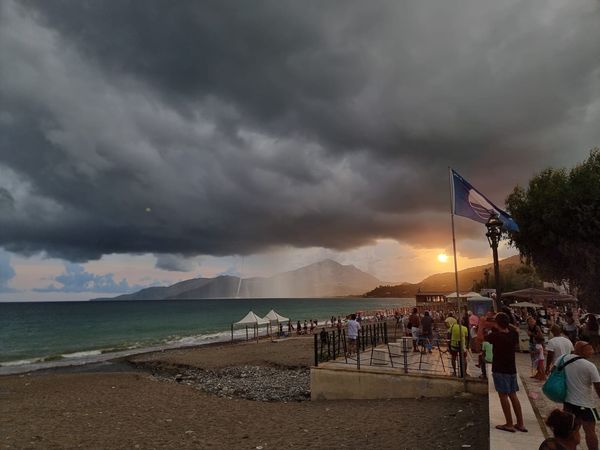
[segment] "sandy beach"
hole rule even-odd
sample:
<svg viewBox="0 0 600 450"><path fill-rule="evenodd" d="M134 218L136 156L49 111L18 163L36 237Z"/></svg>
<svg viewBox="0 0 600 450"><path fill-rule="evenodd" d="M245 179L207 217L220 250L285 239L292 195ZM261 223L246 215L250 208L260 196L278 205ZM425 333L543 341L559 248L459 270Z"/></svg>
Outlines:
<svg viewBox="0 0 600 450"><path fill-rule="evenodd" d="M137 355L129 358L130 362L110 366L38 372L0 377L0 448L114 448L169 449L192 448L208 449L351 448L387 449L460 448L465 444L477 449L489 448L487 398L475 396L461 398L348 401L258 401L242 398L237 391L214 391L223 387L203 388L204 381L187 378L186 373L203 374L213 378L237 370L234 382L247 376L251 379L242 381L252 388L252 374L268 369L280 374L288 389L307 382L304 376L312 362L312 336L274 342L264 340L259 343L223 344ZM255 389L269 389L269 377L263 377L263 384Z"/></svg>

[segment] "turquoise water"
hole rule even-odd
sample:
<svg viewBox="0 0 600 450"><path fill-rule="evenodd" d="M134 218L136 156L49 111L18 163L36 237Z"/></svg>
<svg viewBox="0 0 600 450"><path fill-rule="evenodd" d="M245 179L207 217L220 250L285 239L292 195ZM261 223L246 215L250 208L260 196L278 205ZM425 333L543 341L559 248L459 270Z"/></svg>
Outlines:
<svg viewBox="0 0 600 450"><path fill-rule="evenodd" d="M272 309L293 321L317 319L321 322L333 315L344 315L360 310L370 311L410 306L414 304L414 299L212 299L208 300L176 300L154 301L0 303L0 363L30 362L45 359L55 359L111 351L176 343L184 345L230 339L230 323L240 320L250 309L262 317ZM245 330L240 330L238 335L245 334Z"/></svg>

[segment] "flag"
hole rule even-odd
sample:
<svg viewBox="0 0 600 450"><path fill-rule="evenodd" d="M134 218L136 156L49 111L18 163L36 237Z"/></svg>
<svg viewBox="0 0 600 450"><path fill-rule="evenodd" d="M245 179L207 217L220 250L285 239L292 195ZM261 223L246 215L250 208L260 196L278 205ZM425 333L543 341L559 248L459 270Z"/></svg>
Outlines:
<svg viewBox="0 0 600 450"><path fill-rule="evenodd" d="M486 223L492 214L497 214L499 219L503 224L503 228L508 231L519 231L519 227L510 215L496 206L455 171L451 169L452 181L451 185L453 193L452 198L452 210L453 214L465 217L481 223Z"/></svg>

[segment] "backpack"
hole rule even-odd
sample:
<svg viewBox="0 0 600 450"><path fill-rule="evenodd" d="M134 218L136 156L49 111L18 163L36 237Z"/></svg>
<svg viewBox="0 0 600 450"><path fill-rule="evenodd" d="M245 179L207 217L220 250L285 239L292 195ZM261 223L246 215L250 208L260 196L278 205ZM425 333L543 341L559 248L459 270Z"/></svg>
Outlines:
<svg viewBox="0 0 600 450"><path fill-rule="evenodd" d="M566 375L564 368L571 363L580 359L584 359L581 357L575 357L563 364L564 358L568 355L563 355L557 365L553 368L549 377L542 387L543 393L551 400L558 403L562 403L565 401L567 393L566 379Z"/></svg>

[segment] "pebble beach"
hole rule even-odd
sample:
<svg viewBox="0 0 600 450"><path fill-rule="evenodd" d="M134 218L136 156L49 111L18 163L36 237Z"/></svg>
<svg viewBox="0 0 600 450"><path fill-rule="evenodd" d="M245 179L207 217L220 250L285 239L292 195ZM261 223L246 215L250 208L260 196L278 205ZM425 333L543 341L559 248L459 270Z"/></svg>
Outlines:
<svg viewBox="0 0 600 450"><path fill-rule="evenodd" d="M444 399L413 399L334 401L310 401L309 367L312 363L313 336L303 336L272 342L267 339L256 342L211 345L136 355L98 368L60 369L0 377L0 448L103 448L179 449L184 448L216 449L345 448L399 449L444 448L489 448L487 398L478 396L462 396Z"/></svg>

